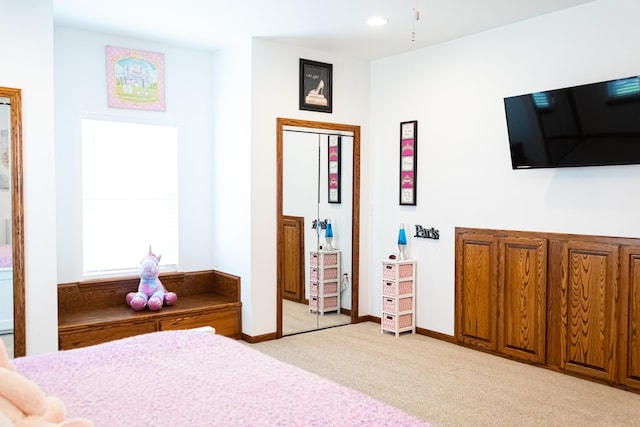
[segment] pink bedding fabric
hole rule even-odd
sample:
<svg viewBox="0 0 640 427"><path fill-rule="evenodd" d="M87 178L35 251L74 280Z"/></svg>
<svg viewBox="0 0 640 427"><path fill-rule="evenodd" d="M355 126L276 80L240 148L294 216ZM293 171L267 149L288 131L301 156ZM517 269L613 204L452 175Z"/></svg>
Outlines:
<svg viewBox="0 0 640 427"><path fill-rule="evenodd" d="M10 245L0 245L0 268L8 268L12 267L12 246Z"/></svg>
<svg viewBox="0 0 640 427"><path fill-rule="evenodd" d="M424 426L429 424L363 394L291 365L279 361L232 339L210 333L194 331L163 331L114 341L95 346L14 359L17 370L38 383L47 394L59 396L66 404L68 417L84 417L92 419L97 427L168 426Z"/></svg>

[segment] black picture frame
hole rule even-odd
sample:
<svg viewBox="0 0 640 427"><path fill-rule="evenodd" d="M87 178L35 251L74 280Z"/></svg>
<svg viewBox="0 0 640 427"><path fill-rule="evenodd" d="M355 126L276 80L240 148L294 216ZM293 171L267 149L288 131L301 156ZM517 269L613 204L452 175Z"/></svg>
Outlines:
<svg viewBox="0 0 640 427"><path fill-rule="evenodd" d="M332 64L324 63L300 58L299 67L299 109L304 110L329 113L332 113Z"/></svg>
<svg viewBox="0 0 640 427"><path fill-rule="evenodd" d="M417 202L416 198L417 190L417 161L418 139L418 129L417 120L400 122L400 146L399 191L399 205L416 206Z"/></svg>

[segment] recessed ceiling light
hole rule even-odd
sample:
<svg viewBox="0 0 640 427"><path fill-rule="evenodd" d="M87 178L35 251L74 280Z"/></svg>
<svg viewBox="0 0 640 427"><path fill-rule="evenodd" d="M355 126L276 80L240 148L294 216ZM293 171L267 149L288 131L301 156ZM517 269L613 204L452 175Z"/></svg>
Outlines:
<svg viewBox="0 0 640 427"><path fill-rule="evenodd" d="M388 19L378 16L376 16L371 18L366 23L370 26L382 26L388 23Z"/></svg>

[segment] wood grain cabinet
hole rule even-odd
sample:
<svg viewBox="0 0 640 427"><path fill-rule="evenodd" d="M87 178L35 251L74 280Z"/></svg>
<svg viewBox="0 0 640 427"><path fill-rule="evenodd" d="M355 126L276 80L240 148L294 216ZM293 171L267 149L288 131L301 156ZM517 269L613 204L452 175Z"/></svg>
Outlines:
<svg viewBox="0 0 640 427"><path fill-rule="evenodd" d="M640 246L631 247L627 246L622 248L621 263L621 294L620 303L621 307L620 320L620 337L618 362L620 383L624 384L627 388L640 392Z"/></svg>
<svg viewBox="0 0 640 427"><path fill-rule="evenodd" d="M162 274L160 277L166 288L177 293L179 299L175 305L163 307L160 311L133 311L125 302L127 293L137 289L139 278L113 278L80 283L58 284L58 324L59 350L65 350L107 342L113 340L161 330L189 329L205 326L210 326L216 328L216 333L234 338L240 338L242 333L241 320L240 277L212 270L208 271Z"/></svg>
<svg viewBox="0 0 640 427"><path fill-rule="evenodd" d="M508 237L499 238L498 287L498 352L522 360L539 363L545 363L546 302L547 274L547 243L546 239L524 237Z"/></svg>
<svg viewBox="0 0 640 427"><path fill-rule="evenodd" d="M479 232L470 232L457 234L456 256L456 337L459 342L484 349L495 350L497 341L496 327L497 323L497 240L490 234Z"/></svg>
<svg viewBox="0 0 640 427"><path fill-rule="evenodd" d="M616 362L618 306L618 246L611 244L570 240L565 242L561 262L565 273L560 284L561 290L560 317L561 345L560 368L569 372L607 381L615 381Z"/></svg>
<svg viewBox="0 0 640 427"><path fill-rule="evenodd" d="M518 231L456 228L456 293L455 334L457 343L529 363L544 365L555 370L640 392L640 239Z"/></svg>
<svg viewBox="0 0 640 427"><path fill-rule="evenodd" d="M473 346L498 352L519 359L534 362L544 362L545 354L546 282L546 243L545 239L503 236L480 232L458 233L456 263L456 334L458 341Z"/></svg>

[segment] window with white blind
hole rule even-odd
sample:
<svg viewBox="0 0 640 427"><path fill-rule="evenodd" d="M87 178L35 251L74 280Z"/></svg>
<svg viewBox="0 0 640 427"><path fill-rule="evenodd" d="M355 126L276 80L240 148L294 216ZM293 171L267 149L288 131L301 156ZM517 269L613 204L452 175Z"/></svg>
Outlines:
<svg viewBox="0 0 640 427"><path fill-rule="evenodd" d="M176 270L178 263L178 218L177 127L106 120L82 119L82 214L83 276L135 274L141 258L147 254L150 244L154 253L161 256L161 270Z"/></svg>

